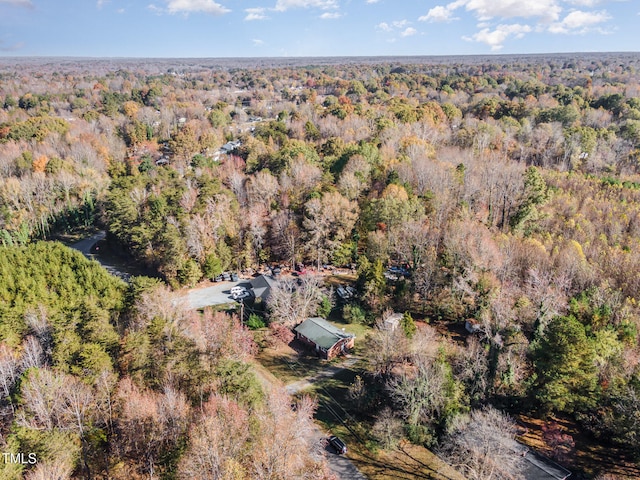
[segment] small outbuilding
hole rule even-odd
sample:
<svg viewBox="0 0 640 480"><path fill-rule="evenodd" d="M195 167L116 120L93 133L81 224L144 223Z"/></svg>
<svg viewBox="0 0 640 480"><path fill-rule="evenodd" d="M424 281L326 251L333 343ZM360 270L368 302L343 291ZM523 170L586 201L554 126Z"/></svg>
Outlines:
<svg viewBox="0 0 640 480"><path fill-rule="evenodd" d="M401 323L403 317L403 313L393 313L384 318L383 323L383 329L390 331L395 331Z"/></svg>
<svg viewBox="0 0 640 480"><path fill-rule="evenodd" d="M309 318L293 329L297 339L314 348L318 356L327 359L331 359L341 354L354 347L355 339L355 335L347 333L331 324L324 319L319 317Z"/></svg>

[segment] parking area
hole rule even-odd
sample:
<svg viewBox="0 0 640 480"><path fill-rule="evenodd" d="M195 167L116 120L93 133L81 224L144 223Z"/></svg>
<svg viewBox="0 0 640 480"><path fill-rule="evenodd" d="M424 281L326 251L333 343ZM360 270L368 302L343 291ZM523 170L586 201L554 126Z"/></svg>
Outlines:
<svg viewBox="0 0 640 480"><path fill-rule="evenodd" d="M200 309L209 306L227 304L236 302L232 297L231 289L236 286L244 287L250 290L251 284L246 280L241 280L237 282L220 282L216 283L211 286L190 290L187 294L187 301L190 307L194 309Z"/></svg>

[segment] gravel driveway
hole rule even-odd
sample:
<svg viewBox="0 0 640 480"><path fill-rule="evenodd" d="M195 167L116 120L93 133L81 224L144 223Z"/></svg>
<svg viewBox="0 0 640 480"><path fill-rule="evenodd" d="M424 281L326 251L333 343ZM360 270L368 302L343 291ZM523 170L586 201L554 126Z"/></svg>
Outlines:
<svg viewBox="0 0 640 480"><path fill-rule="evenodd" d="M186 296L187 302L192 309L200 309L209 306L233 303L235 302L231 297L230 291L233 286L239 285L249 289L251 284L246 280L241 280L238 282L218 282L211 286L189 290Z"/></svg>

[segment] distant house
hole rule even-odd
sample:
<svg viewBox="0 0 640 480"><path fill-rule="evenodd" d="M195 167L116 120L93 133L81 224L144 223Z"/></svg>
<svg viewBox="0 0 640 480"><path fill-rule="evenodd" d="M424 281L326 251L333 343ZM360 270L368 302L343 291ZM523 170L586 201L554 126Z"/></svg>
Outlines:
<svg viewBox="0 0 640 480"><path fill-rule="evenodd" d="M318 317L313 318L309 318L293 329L297 339L314 348L317 354L321 357L326 359L330 359L343 353L354 346L355 340L355 335L344 332L323 319Z"/></svg>
<svg viewBox="0 0 640 480"><path fill-rule="evenodd" d="M277 281L271 276L267 275L260 275L250 281L251 285L252 293L256 299L260 299L265 303L268 299L272 288Z"/></svg>
<svg viewBox="0 0 640 480"><path fill-rule="evenodd" d="M228 142L222 146L219 150L221 154L229 154L231 153L241 146L242 144L240 140L235 140L237 141L232 141Z"/></svg>
<svg viewBox="0 0 640 480"><path fill-rule="evenodd" d="M395 331L399 326L402 319L403 315L402 313L394 313L383 319L383 328L389 331Z"/></svg>

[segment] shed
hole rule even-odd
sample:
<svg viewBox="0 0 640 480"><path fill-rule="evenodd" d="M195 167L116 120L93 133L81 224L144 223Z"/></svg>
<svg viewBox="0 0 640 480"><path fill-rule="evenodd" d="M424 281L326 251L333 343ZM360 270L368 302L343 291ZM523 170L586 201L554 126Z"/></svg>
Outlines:
<svg viewBox="0 0 640 480"><path fill-rule="evenodd" d="M394 313L384 318L383 323L383 328L389 331L395 331L398 327L403 317L403 313Z"/></svg>
<svg viewBox="0 0 640 480"><path fill-rule="evenodd" d="M345 332L334 326L322 318L317 317L307 319L295 328L296 338L315 349L316 353L323 358L330 359L340 354L353 347L355 342L355 335Z"/></svg>

